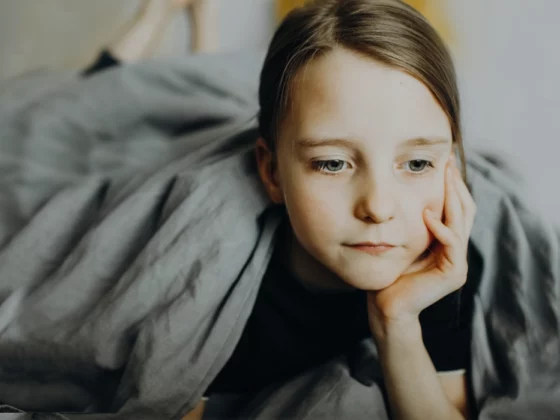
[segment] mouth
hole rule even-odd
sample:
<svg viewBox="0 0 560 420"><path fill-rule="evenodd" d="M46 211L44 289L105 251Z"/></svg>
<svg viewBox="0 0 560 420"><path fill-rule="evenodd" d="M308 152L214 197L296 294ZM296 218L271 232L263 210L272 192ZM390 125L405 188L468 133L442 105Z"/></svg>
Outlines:
<svg viewBox="0 0 560 420"><path fill-rule="evenodd" d="M396 246L392 244L382 242L378 243L366 242L362 242L364 243L351 244L347 246L351 248L360 251L365 252L371 255L378 255L383 254L396 248Z"/></svg>

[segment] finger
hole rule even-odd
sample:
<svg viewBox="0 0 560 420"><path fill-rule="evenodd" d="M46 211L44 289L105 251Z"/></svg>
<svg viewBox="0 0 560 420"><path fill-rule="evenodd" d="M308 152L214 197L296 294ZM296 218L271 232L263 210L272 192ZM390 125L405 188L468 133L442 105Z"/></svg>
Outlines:
<svg viewBox="0 0 560 420"><path fill-rule="evenodd" d="M474 220L476 213L476 204L465 183L458 169L456 169L456 175L457 183L456 181L457 193L463 209L465 221L466 233L469 237L471 232Z"/></svg>
<svg viewBox="0 0 560 420"><path fill-rule="evenodd" d="M457 191L456 182L452 163L450 163L446 170L445 193L444 212L446 224L449 228L462 237L464 233L464 229L463 212Z"/></svg>
<svg viewBox="0 0 560 420"><path fill-rule="evenodd" d="M390 311L385 310L382 312L393 312L397 314L404 311L408 312L419 313L424 309L438 301L445 296L463 286L455 281L450 281L448 277L442 276L440 271L430 270L423 273L414 273L400 277L397 281L387 288L378 293L380 300L379 304L383 305L383 301L395 302L396 308Z"/></svg>
<svg viewBox="0 0 560 420"><path fill-rule="evenodd" d="M463 240L463 238L443 223L436 217L426 217L426 225L444 248L438 254L436 262L437 266L443 271L450 274L456 271L461 271L463 266L466 264L466 256L468 241Z"/></svg>
<svg viewBox="0 0 560 420"><path fill-rule="evenodd" d="M447 246L452 246L456 245L459 238L459 234L451 229L451 228L442 222L435 214L428 210L426 210L424 214L425 214L425 223L429 230L433 233L435 237L442 245Z"/></svg>

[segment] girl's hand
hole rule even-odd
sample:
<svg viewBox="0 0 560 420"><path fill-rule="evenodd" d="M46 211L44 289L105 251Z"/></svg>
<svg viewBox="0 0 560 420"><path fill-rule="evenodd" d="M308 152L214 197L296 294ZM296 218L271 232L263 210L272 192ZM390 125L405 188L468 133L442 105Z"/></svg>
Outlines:
<svg viewBox="0 0 560 420"><path fill-rule="evenodd" d="M399 328L417 324L420 312L445 296L462 287L466 281L468 268L467 261L467 248L476 210L476 206L452 158L448 164L445 177L445 184L444 222L427 210L423 216L427 227L433 234L436 240L431 248L431 254L423 263L424 268L411 272L406 272L392 285L382 290L368 293L368 310L371 329L374 335L384 334L388 328L395 326Z"/></svg>

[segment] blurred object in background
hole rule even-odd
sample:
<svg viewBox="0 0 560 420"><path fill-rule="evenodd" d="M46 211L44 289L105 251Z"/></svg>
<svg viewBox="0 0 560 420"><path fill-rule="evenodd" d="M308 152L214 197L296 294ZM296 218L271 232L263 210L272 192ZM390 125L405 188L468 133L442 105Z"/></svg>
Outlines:
<svg viewBox="0 0 560 420"><path fill-rule="evenodd" d="M0 1L0 80L42 68L69 69L81 69L94 60L100 49L110 44L130 30L132 26L142 13L147 3L147 0L40 0ZM189 31L190 24L185 13L177 13L167 24L161 36L159 45L154 51L154 55L160 57L174 55L180 52L185 54L189 51L191 43Z"/></svg>
<svg viewBox="0 0 560 420"><path fill-rule="evenodd" d="M192 53L211 53L217 51L218 43L218 30L215 0L147 0L137 17L132 20L130 27L114 41L102 48L99 55L82 74L88 76L123 63L128 63L140 61L152 58L160 45L162 35L168 27L171 20L178 14L187 10L191 16L191 26L190 35L192 40L190 49Z"/></svg>
<svg viewBox="0 0 560 420"><path fill-rule="evenodd" d="M217 24L214 11L215 0L145 0L137 16L130 21L127 30L104 48L121 61L130 62L153 57L158 50L163 37L174 18L186 11L190 12L192 24L189 32L191 40L190 52L203 52L207 50L214 50L216 41L214 36L217 29Z"/></svg>
<svg viewBox="0 0 560 420"><path fill-rule="evenodd" d="M219 29L218 25L219 11L219 0L187 0L190 6L189 10L191 15L191 51L194 53L214 53L219 51Z"/></svg>

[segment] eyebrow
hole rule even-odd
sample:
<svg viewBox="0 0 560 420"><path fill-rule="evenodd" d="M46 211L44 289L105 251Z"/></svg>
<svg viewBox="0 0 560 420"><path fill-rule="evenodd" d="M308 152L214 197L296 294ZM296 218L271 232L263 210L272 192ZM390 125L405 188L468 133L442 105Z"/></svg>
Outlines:
<svg viewBox="0 0 560 420"><path fill-rule="evenodd" d="M307 138L303 138L298 140L298 145L304 148L309 148L329 146L334 146L352 148L357 145L352 141L340 138L313 139Z"/></svg>
<svg viewBox="0 0 560 420"><path fill-rule="evenodd" d="M327 146L352 148L356 147L355 142L340 138L332 138L318 139L302 138L297 142L300 147L306 148L323 147ZM425 147L427 146L432 147L452 144L450 138L440 137L416 137L405 141L400 144L399 147L409 148L414 147Z"/></svg>
<svg viewBox="0 0 560 420"><path fill-rule="evenodd" d="M418 138L413 138L405 141L401 143L401 147L415 147L436 146L449 145L453 142L449 138L443 137L416 137Z"/></svg>

